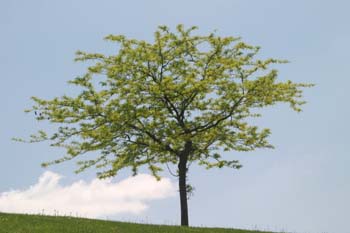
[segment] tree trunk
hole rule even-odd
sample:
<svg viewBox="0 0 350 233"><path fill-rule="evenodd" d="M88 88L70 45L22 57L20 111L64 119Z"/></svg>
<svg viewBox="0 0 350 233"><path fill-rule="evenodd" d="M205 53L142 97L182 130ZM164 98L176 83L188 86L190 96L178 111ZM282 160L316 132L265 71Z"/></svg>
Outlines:
<svg viewBox="0 0 350 233"><path fill-rule="evenodd" d="M188 214L187 191L186 178L187 180L187 165L188 157L191 152L192 146L192 142L186 142L185 148L180 154L179 162L178 166L179 172L179 189L180 197L181 217L181 226L189 226Z"/></svg>

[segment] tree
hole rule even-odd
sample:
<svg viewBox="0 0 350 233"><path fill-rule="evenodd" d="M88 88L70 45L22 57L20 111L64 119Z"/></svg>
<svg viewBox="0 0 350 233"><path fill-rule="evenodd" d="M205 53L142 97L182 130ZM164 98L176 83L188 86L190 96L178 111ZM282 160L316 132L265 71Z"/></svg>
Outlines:
<svg viewBox="0 0 350 233"><path fill-rule="evenodd" d="M260 60L256 58L260 48L243 43L239 38L218 36L213 33L207 36L192 35L196 27L186 29L178 24L176 32L171 32L167 26L160 26L155 33L154 43L127 38L121 35L109 35L105 39L119 44L117 55L107 55L77 51L75 60L93 62L84 75L75 78L68 83L81 87L81 92L75 97L64 96L48 100L32 97L35 105L27 112L34 112L38 121L46 120L57 125L56 132L50 135L43 131L31 136L29 142L50 141L52 146L66 148L66 156L42 165L46 166L70 160L90 151L99 151L99 156L78 162L78 173L90 167L101 169L97 174L99 178L114 177L120 169L128 167L136 174L140 166L146 165L154 176L159 179L159 173L164 165L169 163L177 165L177 171L181 209L181 225L189 226L187 198L191 188L187 183L187 175L190 164L195 162L208 168L227 167L237 169L241 167L238 160L224 160L218 150L228 151L250 151L260 148L272 148L267 139L270 134L269 128L260 130L257 126L248 124L251 117L259 117L258 109L281 102L288 103L293 110L301 111L300 106L305 103L302 99L302 88L312 85L277 80L277 70L269 68L273 64L287 62L275 59Z"/></svg>

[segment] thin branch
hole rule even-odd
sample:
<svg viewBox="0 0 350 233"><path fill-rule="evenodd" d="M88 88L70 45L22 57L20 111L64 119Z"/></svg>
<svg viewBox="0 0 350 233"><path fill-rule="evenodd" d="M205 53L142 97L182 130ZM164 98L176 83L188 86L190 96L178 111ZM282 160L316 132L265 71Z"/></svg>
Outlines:
<svg viewBox="0 0 350 233"><path fill-rule="evenodd" d="M166 166L170 174L175 177L179 177L179 175L174 174L171 170L168 165L168 163L166 163Z"/></svg>
<svg viewBox="0 0 350 233"><path fill-rule="evenodd" d="M197 133L205 131L218 125L223 121L231 117L235 110L239 105L241 103L245 96L241 96L237 102L233 105L229 113L221 118L215 121L216 120L211 121L204 125L201 125L189 130L188 133L196 132ZM220 115L223 113L219 114Z"/></svg>

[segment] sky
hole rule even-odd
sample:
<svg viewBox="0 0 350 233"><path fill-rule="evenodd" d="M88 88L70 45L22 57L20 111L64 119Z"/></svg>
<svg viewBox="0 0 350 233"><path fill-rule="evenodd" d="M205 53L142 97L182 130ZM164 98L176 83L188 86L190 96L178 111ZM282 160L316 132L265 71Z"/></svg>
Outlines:
<svg viewBox="0 0 350 233"><path fill-rule="evenodd" d="M239 36L247 43L261 46L261 56L287 59L291 63L278 66L280 79L298 82L315 83L315 87L305 90L304 98L308 102L301 113L295 113L285 105L278 105L262 110L263 117L253 123L272 130L270 141L276 148L245 153L225 152L225 156L240 160L244 167L238 171L229 169L209 170L194 166L190 170L189 181L195 188L194 196L189 200L190 224L195 226L243 228L304 233L347 233L350 204L350 159L348 150L350 125L346 120L350 119L348 66L350 59L349 1L301 0L274 0L256 1L230 0L124 1L100 0L52 1L36 0L32 1L0 0L0 98L2 105L0 119L0 212L22 212L51 214L59 208L61 213L118 220L166 224L179 224L180 220L176 180L164 171L162 183L158 183L143 170L139 176L130 179L130 171L124 171L110 181L95 180L95 169L76 175L74 161L43 169L39 163L54 159L62 155L65 151L49 147L46 143L24 144L12 141L12 137L25 137L39 129L49 129L50 125L36 122L33 116L23 112L32 105L30 96L46 98L75 93L74 89L67 85L67 81L84 73L84 66L73 61L75 51L80 50L92 52L113 53L117 48L102 38L109 34L122 34L132 38L151 40L158 25L167 25L172 28L181 23L188 27L195 25L199 27L198 33L207 34L215 30L221 36ZM89 210L86 203L96 203Z"/></svg>

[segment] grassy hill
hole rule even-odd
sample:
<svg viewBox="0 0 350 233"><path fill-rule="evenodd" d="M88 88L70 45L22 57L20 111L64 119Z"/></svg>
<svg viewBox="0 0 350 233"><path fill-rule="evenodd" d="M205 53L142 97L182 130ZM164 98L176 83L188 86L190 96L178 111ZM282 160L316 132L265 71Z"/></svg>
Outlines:
<svg viewBox="0 0 350 233"><path fill-rule="evenodd" d="M203 233L257 233L261 231L253 231L232 229L216 228L181 227L177 226L153 225L140 224L120 222L87 219L79 218L46 216L34 215L10 214L0 213L0 233Z"/></svg>

